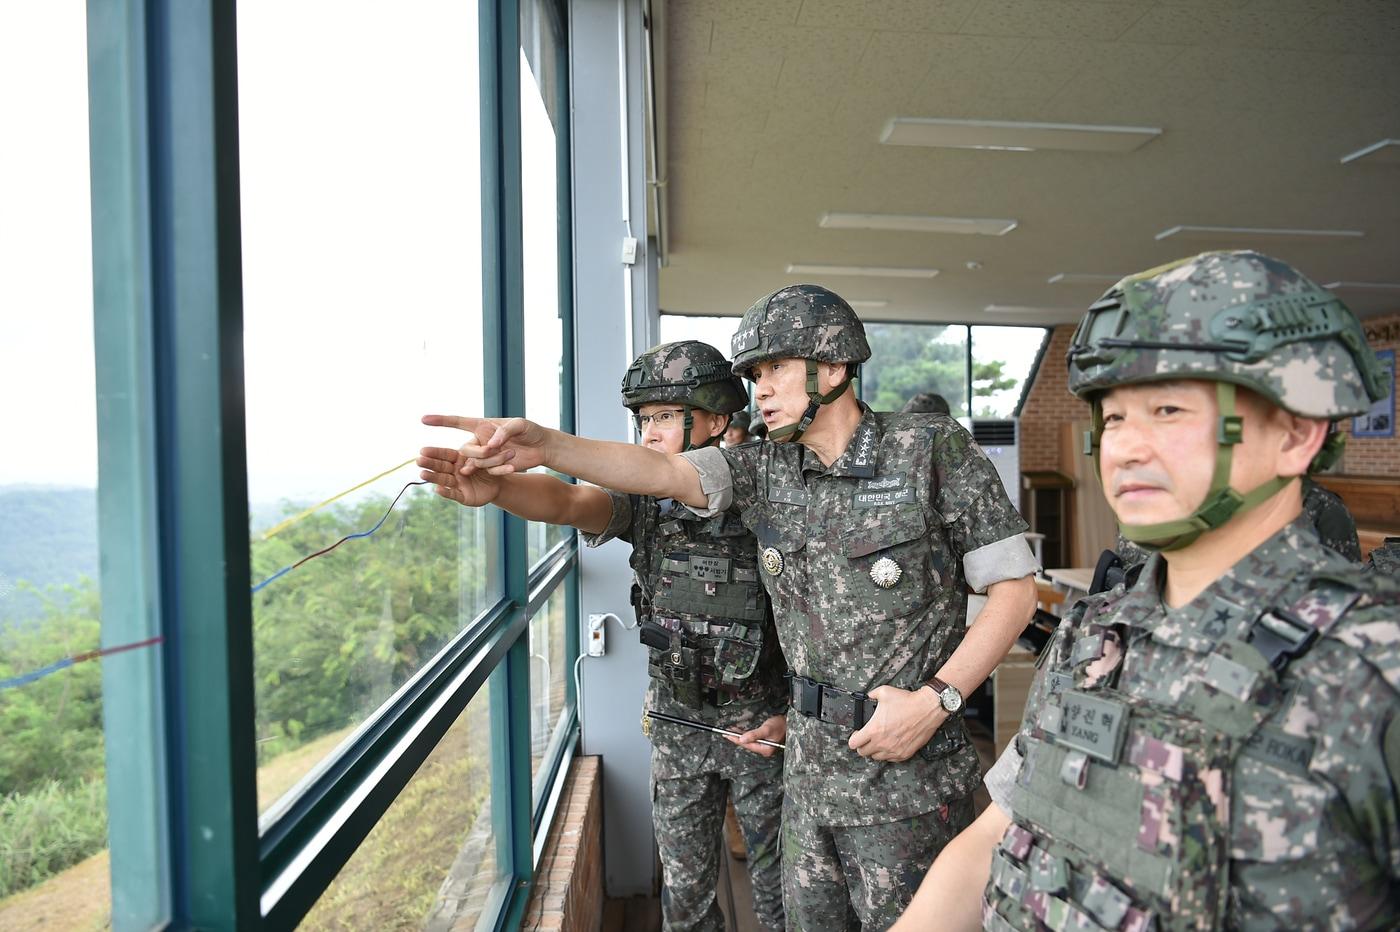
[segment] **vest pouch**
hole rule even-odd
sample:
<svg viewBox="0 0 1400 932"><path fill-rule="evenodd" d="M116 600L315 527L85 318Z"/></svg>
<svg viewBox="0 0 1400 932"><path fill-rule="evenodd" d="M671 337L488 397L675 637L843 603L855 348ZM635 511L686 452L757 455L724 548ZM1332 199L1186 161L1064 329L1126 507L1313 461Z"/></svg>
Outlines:
<svg viewBox="0 0 1400 932"><path fill-rule="evenodd" d="M708 651L712 651L714 675L719 686L738 686L748 680L756 670L762 649L762 631L761 627L732 626L729 634L704 639L703 646Z"/></svg>
<svg viewBox="0 0 1400 932"><path fill-rule="evenodd" d="M755 568L733 563L732 559L691 555L686 559L679 559L680 555L667 556L653 599L655 610L723 621L728 620L757 623L765 619L766 606Z"/></svg>
<svg viewBox="0 0 1400 932"><path fill-rule="evenodd" d="M1232 765L1237 744L1228 736L1172 709L1102 688L1088 695L1070 689L1056 697L1056 709L1041 712L1036 736L1022 738L1025 759L1013 792L1012 809L1017 819L998 848L986 904L1014 929L1105 927L1120 930L1205 930L1223 927L1227 907ZM1065 877L1060 890L1035 887L1034 878Z"/></svg>

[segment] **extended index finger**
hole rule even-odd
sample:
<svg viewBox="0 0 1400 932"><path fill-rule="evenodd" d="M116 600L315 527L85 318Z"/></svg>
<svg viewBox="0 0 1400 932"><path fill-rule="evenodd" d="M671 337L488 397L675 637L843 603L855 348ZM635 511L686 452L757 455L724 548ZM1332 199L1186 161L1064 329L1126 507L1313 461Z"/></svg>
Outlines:
<svg viewBox="0 0 1400 932"><path fill-rule="evenodd" d="M449 427L471 432L475 432L485 419L476 417L451 415L429 414L421 418L422 423L429 426Z"/></svg>

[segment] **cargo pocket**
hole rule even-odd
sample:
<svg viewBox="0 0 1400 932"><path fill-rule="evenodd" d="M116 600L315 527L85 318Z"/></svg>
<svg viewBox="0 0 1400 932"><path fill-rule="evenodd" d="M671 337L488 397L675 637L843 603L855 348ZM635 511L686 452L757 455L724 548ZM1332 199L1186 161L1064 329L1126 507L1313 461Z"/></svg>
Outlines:
<svg viewBox="0 0 1400 932"><path fill-rule="evenodd" d="M916 506L862 515L862 525L846 539L844 548L852 582L848 592L854 603L850 608L875 621L903 616L926 606L943 582L944 568L941 560L935 557L921 509Z"/></svg>

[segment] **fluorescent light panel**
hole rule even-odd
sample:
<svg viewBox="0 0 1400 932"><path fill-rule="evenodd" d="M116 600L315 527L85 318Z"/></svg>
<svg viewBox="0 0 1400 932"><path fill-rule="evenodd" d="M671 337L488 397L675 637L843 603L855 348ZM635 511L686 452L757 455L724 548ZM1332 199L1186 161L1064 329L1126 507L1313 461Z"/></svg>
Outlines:
<svg viewBox="0 0 1400 932"><path fill-rule="evenodd" d="M1335 281L1326 284L1322 287L1333 290L1383 292L1400 291L1400 283L1376 282Z"/></svg>
<svg viewBox="0 0 1400 932"><path fill-rule="evenodd" d="M1032 314L1049 312L1054 313L1079 312L1079 308L1064 308L1014 305L988 304L982 309L986 312L995 313L1015 313Z"/></svg>
<svg viewBox="0 0 1400 932"><path fill-rule="evenodd" d="M1018 221L1009 219L967 218L867 213L827 212L821 218L819 224L822 228L880 230L932 233L973 234L1001 236L1017 228Z"/></svg>
<svg viewBox="0 0 1400 932"><path fill-rule="evenodd" d="M1050 276L1047 280L1047 284L1114 284L1125 276L1119 275L1096 273L1071 273L1061 272Z"/></svg>
<svg viewBox="0 0 1400 932"><path fill-rule="evenodd" d="M1124 153L1134 151L1162 134L1162 128L1147 127L903 117L896 117L887 123L880 140L883 144L1011 151L1033 151L1042 149Z"/></svg>
<svg viewBox="0 0 1400 932"><path fill-rule="evenodd" d="M1400 164L1400 139L1382 139L1377 142L1341 157L1340 162L1344 164L1363 160L1370 164Z"/></svg>
<svg viewBox="0 0 1400 932"><path fill-rule="evenodd" d="M1155 235L1155 239L1160 241L1172 238L1195 239L1218 239L1227 238L1236 239L1242 236L1278 238L1301 240L1330 241L1341 238L1359 238L1365 235L1363 231L1345 230L1267 228L1184 225L1178 225L1164 230Z"/></svg>
<svg viewBox="0 0 1400 932"><path fill-rule="evenodd" d="M821 275L931 279L939 274L939 269L923 268L860 266L851 266L820 264L796 263L787 265L787 273Z"/></svg>
<svg viewBox="0 0 1400 932"><path fill-rule="evenodd" d="M875 309L887 307L890 301L881 299L867 299L865 300L852 300L848 302L853 308L860 309Z"/></svg>

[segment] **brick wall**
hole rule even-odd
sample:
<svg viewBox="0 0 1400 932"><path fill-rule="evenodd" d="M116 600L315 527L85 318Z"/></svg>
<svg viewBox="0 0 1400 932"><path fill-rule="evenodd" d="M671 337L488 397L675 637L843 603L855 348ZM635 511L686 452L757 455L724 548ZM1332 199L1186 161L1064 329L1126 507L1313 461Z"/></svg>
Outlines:
<svg viewBox="0 0 1400 932"><path fill-rule="evenodd" d="M522 925L523 929L558 930L565 932L596 932L601 926L604 900L602 870L601 769L598 756L573 758L541 859L540 867Z"/></svg>
<svg viewBox="0 0 1400 932"><path fill-rule="evenodd" d="M1396 436L1388 438L1348 437L1340 472L1349 475L1400 478L1400 431ZM1383 317L1364 320L1368 340L1374 350L1396 350L1400 356L1400 311ZM1343 430L1350 431L1352 420L1348 419L1343 423Z"/></svg>
<svg viewBox="0 0 1400 932"><path fill-rule="evenodd" d="M1050 341L1022 410L1020 424L1020 465L1022 470L1060 470L1062 425L1078 420L1088 420L1088 407L1068 392L1066 355L1076 324L1054 327Z"/></svg>
<svg viewBox="0 0 1400 932"><path fill-rule="evenodd" d="M1055 328L1048 348L1026 400L1021 419L1021 470L1060 469L1062 425L1077 420L1088 420L1088 407L1068 393L1065 356L1076 325L1064 325ZM1400 430L1391 438L1349 438L1340 471L1346 475L1400 477ZM1364 321L1369 342L1375 350L1393 349L1400 355L1400 312ZM1341 428L1349 432L1352 423L1347 419Z"/></svg>

